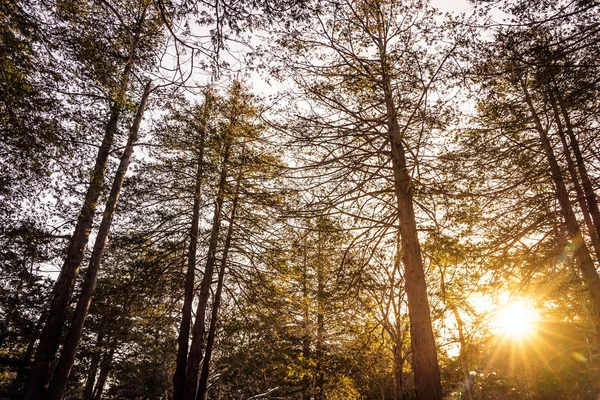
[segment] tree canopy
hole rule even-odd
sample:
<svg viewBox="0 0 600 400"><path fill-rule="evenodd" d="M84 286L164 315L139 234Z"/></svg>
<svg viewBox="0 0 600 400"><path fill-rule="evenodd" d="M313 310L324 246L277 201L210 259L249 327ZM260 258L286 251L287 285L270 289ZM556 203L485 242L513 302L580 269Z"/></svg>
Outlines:
<svg viewBox="0 0 600 400"><path fill-rule="evenodd" d="M114 0L3 0L0 13L0 399L296 400L589 399L600 397L600 98L600 3L594 0L462 0L450 5L442 0L212 0L208 1Z"/></svg>

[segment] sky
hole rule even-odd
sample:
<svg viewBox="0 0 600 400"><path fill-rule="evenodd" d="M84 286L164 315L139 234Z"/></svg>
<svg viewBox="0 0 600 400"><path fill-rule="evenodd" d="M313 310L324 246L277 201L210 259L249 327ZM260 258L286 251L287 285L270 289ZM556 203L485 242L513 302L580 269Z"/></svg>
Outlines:
<svg viewBox="0 0 600 400"><path fill-rule="evenodd" d="M468 0L430 0L430 4L443 13L448 13L458 15L464 13L470 14L474 9L473 4ZM266 83L266 77L251 73L249 81L252 81L254 89L257 93L264 96L276 93L284 88L280 84L273 79ZM210 72L199 68L194 68L193 79L199 87L205 85L212 80ZM227 42L228 52L233 54L242 59L244 54L250 50L238 42L232 41ZM212 26L200 26L190 23L192 30L195 35L207 37ZM250 45L256 45L264 41L265 32L257 30L252 33L254 37L250 39ZM232 56L226 54L227 52L221 52L221 57L231 63L234 69L244 69L245 67L234 60ZM175 52L172 48L171 57L162 60L166 68L173 68L176 64ZM198 66L203 57L196 57L195 66ZM189 72L189 62L186 62L184 69ZM225 85L230 79L221 79ZM496 20L500 20L501 16L497 16Z"/></svg>
<svg viewBox="0 0 600 400"><path fill-rule="evenodd" d="M468 10L473 8L472 4L466 0L431 0L431 5L443 12L447 12L460 13Z"/></svg>

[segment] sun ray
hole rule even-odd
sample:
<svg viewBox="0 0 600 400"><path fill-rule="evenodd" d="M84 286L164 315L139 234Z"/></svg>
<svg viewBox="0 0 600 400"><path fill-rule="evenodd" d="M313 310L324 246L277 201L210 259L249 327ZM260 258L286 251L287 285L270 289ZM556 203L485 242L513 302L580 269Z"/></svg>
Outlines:
<svg viewBox="0 0 600 400"><path fill-rule="evenodd" d="M493 320L492 324L495 331L500 335L509 339L523 339L535 333L535 323L536 315L532 308L529 305L522 301L516 301L508 304L503 308L498 311Z"/></svg>

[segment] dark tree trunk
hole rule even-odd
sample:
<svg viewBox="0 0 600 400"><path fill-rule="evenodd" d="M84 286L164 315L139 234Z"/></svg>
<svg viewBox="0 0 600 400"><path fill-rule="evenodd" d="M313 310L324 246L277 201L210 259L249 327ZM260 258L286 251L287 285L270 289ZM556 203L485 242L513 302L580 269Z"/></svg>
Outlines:
<svg viewBox="0 0 600 400"><path fill-rule="evenodd" d="M128 86L137 46L141 32L141 24L144 18L145 13L139 21L134 38L115 98L111 106L109 119L107 123L104 136L98 151L94 167L90 175L90 181L78 219L75 229L70 241L66 257L59 276L53 288L53 295L46 322L42 331L36 354L29 373L24 393L24 400L40 400L44 399L50 372L60 345L61 335L71 297L92 226L98 199L101 193L104 182L104 177L109 155L113 142Z"/></svg>
<svg viewBox="0 0 600 400"><path fill-rule="evenodd" d="M561 120L561 118L555 99L551 92L549 92L550 100L557 126L557 130L560 138L563 150L563 153L567 162L567 166L570 177L576 192L578 201L586 224L597 259L600 260L600 240L595 229L586 200L585 194L581 186L573 160L571 156L568 144L566 140L565 134Z"/></svg>
<svg viewBox="0 0 600 400"><path fill-rule="evenodd" d="M229 151L231 145L230 138L226 138L226 142L224 151L217 197L215 202L215 206L207 259L203 278L201 284L196 313L196 317L192 331L192 341L187 362L183 399L187 400L194 400L196 395L199 371L203 351L204 321L212 279L215 261L222 216L222 207L224 199L228 165Z"/></svg>
<svg viewBox="0 0 600 400"><path fill-rule="evenodd" d="M221 264L218 279L217 289L215 295L210 324L204 357L202 363L202 368L196 400L206 400L208 395L207 387L208 385L208 379L210 371L210 364L216 331L218 316L218 310L220 306L220 302L225 271L226 266L222 262Z"/></svg>
<svg viewBox="0 0 600 400"><path fill-rule="evenodd" d="M87 377L86 384L84 389L83 400L91 400L95 383L101 356L102 352L104 333L99 333L97 341L96 350L93 354L90 361L90 370Z"/></svg>
<svg viewBox="0 0 600 400"><path fill-rule="evenodd" d="M580 148L578 139L575 135L571 121L560 92L557 89L556 93L559 105L565 121L567 133L569 137L571 147L575 156L577 166L581 179L586 201L594 224L596 236L600 239L600 211L593 187L586 168L584 159Z"/></svg>
<svg viewBox="0 0 600 400"><path fill-rule="evenodd" d="M418 400L442 400L442 391L434 337L427 294L427 289L413 205L411 178L408 169L399 125L389 78L385 72L385 60L382 60L384 65L383 84L387 115L387 124L392 156L392 161L394 176L394 188L397 201L399 225L399 231L404 255L405 279L405 285L410 323L413 369L415 380L415 391Z"/></svg>
<svg viewBox="0 0 600 400"><path fill-rule="evenodd" d="M176 369L173 379L174 391L173 400L181 400L183 397L183 392L185 381L186 366L192 313L192 306L194 291L194 280L196 264L196 258L200 212L200 205L201 185L203 173L203 159L205 135L206 133L204 126L201 134L199 151L198 152L198 162L194 194L194 201L190 234L190 243L188 251L188 261L185 282L185 286L184 303L182 309L182 318L179 331L178 342L178 350L176 362Z"/></svg>
<svg viewBox="0 0 600 400"><path fill-rule="evenodd" d="M210 369L210 364L218 320L218 313L221 301L222 290L227 261L232 238L241 181L241 171L237 179L235 192L232 204L232 210L223 251L218 279L217 289L215 293L211 319L204 358L202 364L202 369L198 389L197 400L206 400L208 395L207 389L208 387L208 380Z"/></svg>
<svg viewBox="0 0 600 400"><path fill-rule="evenodd" d="M588 289L594 308L596 319L596 324L600 325L600 277L597 272L594 265L588 249L583 238L577 221L571 205L567 189L564 183L561 171L554 154L550 141L535 109L525 82L522 79L520 82L525 98L527 104L532 115L545 154L550 167L550 171L555 188L557 197L565 223L566 228L570 236L575 249L575 254L579 262L579 266Z"/></svg>
<svg viewBox="0 0 600 400"><path fill-rule="evenodd" d="M112 367L112 360L114 356L116 344L114 342L109 351L103 358L100 367L100 372L99 377L93 392L93 400L101 400L102 396L108 376Z"/></svg>
<svg viewBox="0 0 600 400"><path fill-rule="evenodd" d="M106 204L103 216L96 239L81 292L62 352L56 367L46 395L46 399L53 400L60 400L62 396L73 365L85 322L96 286L102 257L107 242L110 229L126 173L130 163L142 119L151 90L151 80L146 85L123 152Z"/></svg>
<svg viewBox="0 0 600 400"><path fill-rule="evenodd" d="M403 368L405 359L404 350L404 346L405 328L400 317L402 314L402 288L396 284L395 276L401 274L401 264L402 250L400 240L400 236L397 239L397 246L394 267L390 289L390 296L395 318L394 324L388 324L390 327L390 335L393 341L393 365L394 387L394 400L402 400L403 396Z"/></svg>
<svg viewBox="0 0 600 400"><path fill-rule="evenodd" d="M105 170L121 110L121 104L116 100L111 108L111 114L102 143L99 149L94 169L91 174L90 184L86 193L81 212L67 252L67 256L54 287L53 296L47 320L42 332L36 354L28 378L24 396L24 400L40 400L44 398L50 371L60 344L61 332L65 321L66 313L72 294L92 225L95 212L104 181Z"/></svg>

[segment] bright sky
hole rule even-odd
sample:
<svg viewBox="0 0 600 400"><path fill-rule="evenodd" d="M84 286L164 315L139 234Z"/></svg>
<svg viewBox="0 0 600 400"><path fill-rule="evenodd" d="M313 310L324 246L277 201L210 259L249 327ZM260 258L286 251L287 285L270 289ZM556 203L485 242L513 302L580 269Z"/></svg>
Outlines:
<svg viewBox="0 0 600 400"><path fill-rule="evenodd" d="M449 12L460 13L469 10L474 6L467 0L431 0L431 4L436 8L443 12Z"/></svg>
<svg viewBox="0 0 600 400"><path fill-rule="evenodd" d="M430 4L442 12L458 15L462 13L471 14L474 9L474 5L468 0L430 0ZM249 50L246 46L239 42L233 41L227 43L228 51L221 53L221 58L229 62L233 70L244 70L245 66L239 62ZM273 94L282 90L281 84L273 79L267 84L264 78L252 72L251 79L255 92L262 95ZM201 86L211 81L210 72L200 69L202 68L195 68L192 75L195 83ZM195 35L209 37L209 30L214 27L201 26L195 24L190 24ZM170 69L175 67L177 60L175 56L175 52L171 49L171 56L163 59L163 66ZM265 39L264 32L258 30L253 32L256 37L249 40L255 46ZM189 73L189 57L183 57L179 60L184 62L184 74ZM200 56L194 63L196 67L204 57ZM173 74L163 70L166 77ZM499 21L503 18L499 15L494 19ZM222 79L225 83L229 79ZM492 14L496 17L496 11ZM193 83L188 80L188 84Z"/></svg>

